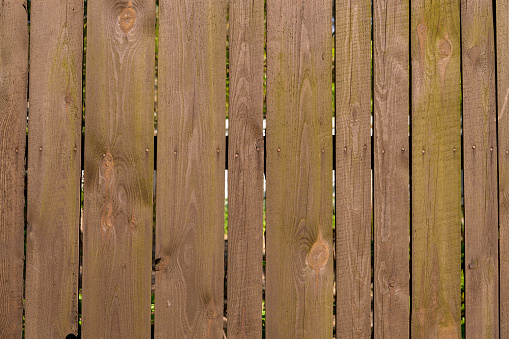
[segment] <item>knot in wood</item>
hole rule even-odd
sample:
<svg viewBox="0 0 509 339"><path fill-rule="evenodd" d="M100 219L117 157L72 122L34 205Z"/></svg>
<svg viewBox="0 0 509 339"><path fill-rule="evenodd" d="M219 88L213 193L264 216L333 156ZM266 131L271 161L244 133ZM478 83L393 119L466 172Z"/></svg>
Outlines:
<svg viewBox="0 0 509 339"><path fill-rule="evenodd" d="M123 9L120 14L118 19L120 26L121 29L126 33L130 31L134 25L136 18L136 14L135 10L131 7L126 7L128 8Z"/></svg>
<svg viewBox="0 0 509 339"><path fill-rule="evenodd" d="M422 35L426 34L427 30L427 26L423 23L422 23L417 26L417 31L419 35Z"/></svg>
<svg viewBox="0 0 509 339"><path fill-rule="evenodd" d="M307 260L310 267L314 269L318 269L322 267L327 263L329 256L329 251L328 247L325 242L320 238L312 247L308 255Z"/></svg>
<svg viewBox="0 0 509 339"><path fill-rule="evenodd" d="M207 318L210 319L214 319L216 315L216 312L215 312L213 307L211 306L209 306L206 312Z"/></svg>
<svg viewBox="0 0 509 339"><path fill-rule="evenodd" d="M439 51L442 57L448 57L452 52L452 47L451 43L447 40L446 39L442 39L439 43Z"/></svg>
<svg viewBox="0 0 509 339"><path fill-rule="evenodd" d="M107 169L112 167L113 163L113 157L111 153L110 152L106 152L108 153L103 154L103 160L102 160L104 168Z"/></svg>
<svg viewBox="0 0 509 339"><path fill-rule="evenodd" d="M468 53L469 58L470 58L474 65L478 63L477 62L479 59L481 52L481 50L479 46L476 45L471 48L470 49Z"/></svg>

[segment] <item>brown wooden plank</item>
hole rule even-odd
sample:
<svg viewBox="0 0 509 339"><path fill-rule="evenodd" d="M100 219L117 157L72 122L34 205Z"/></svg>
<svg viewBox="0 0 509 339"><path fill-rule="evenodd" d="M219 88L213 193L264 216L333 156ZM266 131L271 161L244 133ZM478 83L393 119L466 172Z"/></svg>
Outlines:
<svg viewBox="0 0 509 339"><path fill-rule="evenodd" d="M25 336L32 338L63 338L70 334L78 335L79 224L80 215L81 153L82 92L83 1L66 1L52 0L43 2L32 2L31 17L30 47L31 51L29 136L28 143L27 200L27 242L25 326Z"/></svg>
<svg viewBox="0 0 509 339"><path fill-rule="evenodd" d="M224 266L224 167L225 161L226 33L227 2L223 0L209 2L172 0L160 2L158 104L159 112L158 116L157 201L155 338L222 338Z"/></svg>
<svg viewBox="0 0 509 339"><path fill-rule="evenodd" d="M312 2L286 0L267 2L267 177L266 212L266 338L328 338L332 337L333 269L331 185L332 164L331 109L331 57L332 39L331 32L332 12L331 1L321 0Z"/></svg>
<svg viewBox="0 0 509 339"><path fill-rule="evenodd" d="M409 274L410 205L409 194L409 146L408 127L409 105L409 1L387 1L375 0L373 5L374 112L374 167L373 171L374 199L374 326L375 338L408 338L410 317Z"/></svg>
<svg viewBox="0 0 509 339"><path fill-rule="evenodd" d="M28 72L28 20L25 1L7 0L0 3L0 249L0 338L20 338L22 334L23 312L23 276L24 254L24 209L25 157L27 102Z"/></svg>
<svg viewBox="0 0 509 339"><path fill-rule="evenodd" d="M509 260L503 260L509 257L509 114L507 113L509 96L509 3L506 1L496 1L496 15L497 73L498 117L498 177L499 199L499 253L500 285L499 296L500 304L499 308L500 314L500 322L499 326L500 332L500 338L509 338L509 284L505 283L509 280Z"/></svg>
<svg viewBox="0 0 509 339"><path fill-rule="evenodd" d="M350 0L336 3L336 116L336 286L337 290L336 305L336 337L355 338L371 338L371 134L370 130L371 106L371 7L370 1Z"/></svg>
<svg viewBox="0 0 509 339"><path fill-rule="evenodd" d="M461 223L461 144L460 129L461 125L460 22L460 10L459 1L451 0L412 2L411 13L412 103L412 284L412 309L411 330L414 338L461 337L460 323Z"/></svg>
<svg viewBox="0 0 509 339"><path fill-rule="evenodd" d="M228 167L228 273L227 280L228 296L227 300L228 338L262 338L262 315L261 310L262 298L263 224L263 182L264 160L263 111L264 25L264 0L251 1L233 0L230 4L229 24L230 40L229 124Z"/></svg>
<svg viewBox="0 0 509 339"><path fill-rule="evenodd" d="M92 0L88 2L87 25L87 64L84 183L83 271L83 300L82 335L88 338L150 338L150 318L153 194L153 132L155 3L151 1L106 1Z"/></svg>
<svg viewBox="0 0 509 339"><path fill-rule="evenodd" d="M473 1L461 0L462 48L463 118L464 197L465 213L465 322L466 336L470 338L497 338L499 334L498 271L498 235L497 158L496 104L494 34L492 1Z"/></svg>

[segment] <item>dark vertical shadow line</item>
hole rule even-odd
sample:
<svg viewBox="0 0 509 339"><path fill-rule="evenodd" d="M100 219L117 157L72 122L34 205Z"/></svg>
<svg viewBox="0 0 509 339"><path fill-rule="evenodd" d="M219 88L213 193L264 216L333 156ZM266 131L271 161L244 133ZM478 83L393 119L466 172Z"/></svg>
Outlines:
<svg viewBox="0 0 509 339"><path fill-rule="evenodd" d="M267 100L266 90L267 86L267 0L264 3L264 49L263 84L264 89L263 97L262 122L266 118ZM266 136L267 134L265 129L264 140L263 145L264 149L263 153L264 157L263 165L264 177L265 189L266 187L266 169L267 147ZM265 286L266 284L266 265L263 264L266 262L266 255L263 251L262 258L262 273L265 278ZM265 300L265 290L262 285L262 312L265 312L266 307ZM265 324L266 322L264 316L267 313L262 313L262 338L265 338ZM266 189L263 193L262 205L262 209L266 210ZM263 230L263 247L266 251L266 230ZM266 213L262 212L262 226L264 221L266 226ZM263 124L262 127L263 130Z"/></svg>
<svg viewBox="0 0 509 339"><path fill-rule="evenodd" d="M229 75L230 49L229 42L230 44L230 17L229 13L230 9L230 1L227 1L226 6L226 12L223 14L226 16L225 39L225 53L226 59L225 72L226 79L225 100L226 104L225 121L230 118L229 115L229 91L230 79ZM227 298L227 286L228 252L228 240L225 238L223 252L224 252L223 287L223 317L227 318L228 301ZM225 215L228 207L228 194L225 198L223 192L223 239L225 233L227 236L228 224L228 219ZM226 173L228 173L228 138L225 134L225 165ZM223 175L224 185L222 190L227 192L229 178ZM228 328L224 329L223 327L223 333L226 337Z"/></svg>
<svg viewBox="0 0 509 339"><path fill-rule="evenodd" d="M22 337L25 338L25 297L26 287L25 283L26 279L26 264L27 246L26 248L27 240L27 181L28 159L28 125L29 103L29 89L30 84L29 80L30 56L30 19L31 1L27 0L26 3L27 18L28 34L28 70L26 79L27 83L27 88L26 86L27 94L27 106L26 129L25 152L25 161L24 168L25 166L24 177L24 221L23 219L24 227L24 243L23 266L23 295L22 326Z"/></svg>
<svg viewBox="0 0 509 339"><path fill-rule="evenodd" d="M501 303L500 294L500 263L501 259L500 250L500 208L499 169L499 156L501 153L499 142L498 110L499 106L498 97L498 73L497 69L498 65L497 58L497 42L496 5L497 5L496 0L492 0L492 18L494 46L494 52L495 92L495 111L496 133L497 155L497 211L498 237L498 306L498 313L499 317L498 321L499 331L499 336L501 332L500 319L500 301Z"/></svg>
<svg viewBox="0 0 509 339"><path fill-rule="evenodd" d="M464 131L463 127L464 123L463 116L463 74L462 45L463 38L462 33L462 7L460 3L459 9L460 35L459 59L460 57L460 88L461 92L460 111L461 151L461 158L460 162L461 174L461 207L463 218L463 226L460 220L461 234L461 242L460 246L461 250L461 269L463 276L463 291L460 291L460 323L462 338L465 338L466 320L465 316L465 322L461 325L461 307L462 305L465 312L463 316L466 315L466 306L465 302L466 298L466 284L467 286L465 267L465 223L466 219L465 212L464 187Z"/></svg>
<svg viewBox="0 0 509 339"><path fill-rule="evenodd" d="M157 213L156 208L157 198L156 200L157 192L157 138L158 106L158 38L159 16L159 0L156 0L155 13L155 43L154 47L155 51L154 75L155 79L154 84L154 140L153 179L153 195L152 199L153 204L152 209L153 212L152 217L152 249L151 282L151 338L154 338L155 332L154 334L155 300L155 279L153 279L155 272L155 258L156 236L156 215ZM154 305L154 312L152 312L152 305Z"/></svg>
<svg viewBox="0 0 509 339"><path fill-rule="evenodd" d="M81 337L82 325L81 327L82 309L82 303L80 297L82 293L82 273L83 255L82 257L83 249L83 222L84 186L83 187L84 179L84 156L85 142L84 135L85 113L86 109L85 105L86 93L86 54L87 20L87 0L84 0L84 4L83 13L84 17L83 28L83 38L82 70L82 107L81 142L80 181L80 206L79 229L78 228L79 239L78 282L78 337Z"/></svg>
<svg viewBox="0 0 509 339"><path fill-rule="evenodd" d="M337 303L336 299L337 293L337 285L336 288L336 297L334 294L334 287L336 284L336 264L335 245L336 236L335 235L336 230L335 226L336 210L336 190L337 184L334 177L335 175L335 149L336 151L335 142L335 132L332 138L332 163L333 183L332 194L333 198L332 203L332 209L334 218L333 231L333 236L332 240L333 244L333 292L332 302L333 300L333 305L332 309L333 315L332 333L334 338L336 337L336 325L334 327L336 315L336 307ZM333 54L331 68L331 78L332 82L331 86L332 94L332 115L334 118L334 132L336 127L336 103L335 92L337 89L335 88L336 70L335 58L336 52L336 24L335 5L335 1L332 0L332 48L334 52Z"/></svg>
<svg viewBox="0 0 509 339"><path fill-rule="evenodd" d="M371 181L370 179L371 197L370 211L371 217L371 237L370 246L371 254L370 258L371 272L371 315L372 321L371 334L371 338L374 338L374 323L375 319L374 312L374 299L375 295L374 278L374 257L375 253L374 248L374 205L375 201L374 188L374 130L375 123L374 108L374 54L373 56L374 48L374 31L373 27L374 23L374 8L373 1L371 1L371 31L370 29L371 37L371 51L370 60L371 72L370 76L371 96L371 116L372 126L370 127L371 139L370 155L371 169Z"/></svg>
<svg viewBox="0 0 509 339"><path fill-rule="evenodd" d="M408 265L409 275L409 313L408 326L409 336L412 332L412 282L413 284L412 275L412 236L413 232L412 213L412 203L413 199L412 194L412 153L413 149L412 144L412 30L411 1L408 1L408 15L407 19L408 23L408 50L409 54L407 59L408 63L408 137L409 158L408 162L409 178L408 186L409 202L409 261Z"/></svg>

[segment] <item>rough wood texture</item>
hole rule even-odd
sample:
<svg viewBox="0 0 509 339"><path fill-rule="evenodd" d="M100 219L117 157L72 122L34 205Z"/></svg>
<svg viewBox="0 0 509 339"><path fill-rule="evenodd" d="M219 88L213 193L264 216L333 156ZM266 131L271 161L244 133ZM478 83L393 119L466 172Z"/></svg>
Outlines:
<svg viewBox="0 0 509 339"><path fill-rule="evenodd" d="M150 338L150 321L153 178L153 131L155 3L151 1L90 0L88 4L87 59L87 78L84 180L83 304L82 333L85 338Z"/></svg>
<svg viewBox="0 0 509 339"><path fill-rule="evenodd" d="M410 317L409 274L410 205L409 196L409 139L408 135L409 95L409 1L388 1L375 0L373 4L373 18L374 100L374 198L374 328L375 338L408 338Z"/></svg>
<svg viewBox="0 0 509 339"><path fill-rule="evenodd" d="M264 0L251 1L233 0L230 4L229 24L230 30L230 92L229 99L228 194L228 275L227 279L228 295L227 301L228 338L262 338L262 315L261 311L262 299L263 223L263 182L264 160L263 111L264 23Z"/></svg>
<svg viewBox="0 0 509 339"><path fill-rule="evenodd" d="M412 281L412 318L411 322L412 336L416 338L461 337L460 323L461 223L461 141L460 132L461 122L460 25L460 10L459 1L451 0L431 1L412 1L411 47L412 63Z"/></svg>
<svg viewBox="0 0 509 339"><path fill-rule="evenodd" d="M227 0L220 0L212 2L169 0L160 2L159 51L159 94L157 178L156 291L155 338L222 338L224 266L224 166L225 162L226 32Z"/></svg>
<svg viewBox="0 0 509 339"><path fill-rule="evenodd" d="M463 119L464 194L465 214L465 316L466 336L472 338L498 338L499 331L498 274L498 210L497 187L497 147L495 70L494 34L492 1L461 0L462 43Z"/></svg>
<svg viewBox="0 0 509 339"><path fill-rule="evenodd" d="M23 310L23 273L24 251L24 192L26 127L28 71L28 30L26 5L23 1L15 0L7 0L0 3L0 250L0 338L19 338L22 334Z"/></svg>
<svg viewBox="0 0 509 339"><path fill-rule="evenodd" d="M336 307L336 338L371 338L371 134L370 130L371 110L371 5L370 1L350 0L336 3L336 125L336 286L337 290Z"/></svg>
<svg viewBox="0 0 509 339"><path fill-rule="evenodd" d="M330 338L332 334L333 248L331 223L332 213L331 199L332 193L331 176L332 172L331 101L331 55L332 39L331 32L332 12L331 1L321 0L312 2L286 0L267 2L267 137L266 264L266 338Z"/></svg>
<svg viewBox="0 0 509 339"><path fill-rule="evenodd" d="M30 338L63 338L70 334L78 335L79 223L80 215L81 152L82 91L83 19L83 2L51 0L43 2L33 1L31 8L31 44L30 101L27 185L27 239L25 335Z"/></svg>

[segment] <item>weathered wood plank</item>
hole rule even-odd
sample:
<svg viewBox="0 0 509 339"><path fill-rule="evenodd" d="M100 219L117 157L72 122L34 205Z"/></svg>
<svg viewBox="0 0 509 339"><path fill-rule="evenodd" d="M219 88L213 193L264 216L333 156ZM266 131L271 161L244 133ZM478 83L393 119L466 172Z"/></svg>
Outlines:
<svg viewBox="0 0 509 339"><path fill-rule="evenodd" d="M20 338L22 334L23 312L23 274L24 252L24 199L26 126L27 107L28 67L28 20L25 1L20 0L8 0L0 2L0 249L0 338Z"/></svg>
<svg viewBox="0 0 509 339"><path fill-rule="evenodd" d="M461 337L460 323L461 223L461 144L460 129L461 125L460 22L460 11L459 0L438 0L412 1L411 14L412 100L412 282L412 317L411 322L412 336L418 338L448 337Z"/></svg>
<svg viewBox="0 0 509 339"><path fill-rule="evenodd" d="M84 176L83 281L83 315L82 320L83 336L89 338L113 337L124 338L150 338L150 301L151 285L153 173L153 122L155 3L151 1L103 1L93 0L88 2L87 25L87 78Z"/></svg>
<svg viewBox="0 0 509 339"><path fill-rule="evenodd" d="M373 171L374 199L374 328L375 338L409 338L410 317L409 274L410 207L409 192L409 142L408 131L409 101L409 1L388 1L374 0L373 7L374 113L374 167Z"/></svg>
<svg viewBox="0 0 509 339"><path fill-rule="evenodd" d="M172 0L160 2L159 50L158 125L157 188L156 274L155 338L222 338L224 264L224 166L225 162L226 32L227 2L223 0L208 2Z"/></svg>
<svg viewBox="0 0 509 339"><path fill-rule="evenodd" d="M371 7L370 1L350 0L336 3L336 125L336 284L337 288L336 309L336 338L371 338L371 332L371 134L370 130L371 116Z"/></svg>
<svg viewBox="0 0 509 339"><path fill-rule="evenodd" d="M263 224L263 187L264 153L263 118L264 18L264 0L250 2L243 0L232 0L230 4L229 24L230 32L230 79L229 109L228 182L228 273L227 280L228 296L227 300L228 338L262 338L262 315L261 310L262 298Z"/></svg>
<svg viewBox="0 0 509 339"><path fill-rule="evenodd" d="M331 223L332 213L331 199L332 195L331 176L332 172L331 103L331 55L332 39L331 32L332 12L331 1L321 0L312 2L286 0L282 1L268 1L267 6L267 146L266 246L266 338L328 338L332 337L333 248Z"/></svg>
<svg viewBox="0 0 509 339"><path fill-rule="evenodd" d="M494 29L492 2L487 0L479 1L461 0L462 45L463 121L464 194L465 216L465 322L466 336L470 338L498 338L499 331L498 266L498 234L497 145Z"/></svg>
<svg viewBox="0 0 509 339"><path fill-rule="evenodd" d="M496 1L496 14L497 74L498 110L498 177L499 199L499 252L500 286L499 294L500 304L500 324L499 326L501 338L509 338L509 284L505 283L509 280L509 261L504 259L509 257L509 114L507 113L509 96L509 3L506 1Z"/></svg>
<svg viewBox="0 0 509 339"><path fill-rule="evenodd" d="M31 7L31 22L30 47L31 51L29 136L28 140L27 203L27 242L25 326L25 336L32 338L63 338L70 334L78 335L79 230L80 210L82 96L83 1L66 1L52 0L43 2L33 1Z"/></svg>

